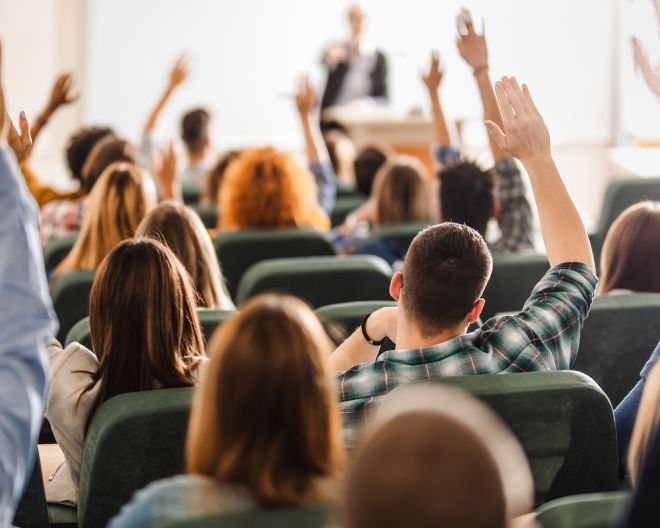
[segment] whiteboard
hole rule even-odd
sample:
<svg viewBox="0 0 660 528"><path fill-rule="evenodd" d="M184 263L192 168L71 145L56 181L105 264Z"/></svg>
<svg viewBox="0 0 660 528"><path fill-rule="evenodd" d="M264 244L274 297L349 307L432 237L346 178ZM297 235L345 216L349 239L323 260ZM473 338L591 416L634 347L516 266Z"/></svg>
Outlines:
<svg viewBox="0 0 660 528"><path fill-rule="evenodd" d="M192 107L205 106L212 112L214 142L220 147L269 143L290 149L301 143L291 96L298 76L309 71L320 89L325 78L318 59L325 44L346 36L345 13L349 2L334 0L87 0L84 90L84 121L109 124L130 139L137 140L149 111L164 88L170 66L178 54L185 49L193 59L194 73L168 105L159 127L160 138L176 135L181 114ZM428 106L418 73L427 62L431 48L439 49L448 69L441 94L448 116L472 119L477 125L474 142L485 143L476 89L468 68L461 61L456 50L454 17L463 3L474 10L475 17L486 17L493 77L511 73L528 82L557 143L608 141L612 134L616 0L414 0L400 1L366 0L360 3L371 16L369 39L388 53L390 60L390 82L393 108L400 112Z"/></svg>

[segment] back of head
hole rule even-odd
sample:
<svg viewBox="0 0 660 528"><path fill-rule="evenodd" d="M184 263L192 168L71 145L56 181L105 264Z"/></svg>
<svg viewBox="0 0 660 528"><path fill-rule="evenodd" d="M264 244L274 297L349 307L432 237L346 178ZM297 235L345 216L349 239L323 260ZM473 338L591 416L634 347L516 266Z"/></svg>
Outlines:
<svg viewBox="0 0 660 528"><path fill-rule="evenodd" d="M240 156L241 151L237 150L231 150L220 157L216 164L205 177L202 194L202 200L204 203L213 204L217 203L219 197L219 193L225 173L230 164Z"/></svg>
<svg viewBox="0 0 660 528"><path fill-rule="evenodd" d="M440 201L442 210L443 220L467 225L478 231L481 235L485 235L488 220L492 216L494 207L494 187L492 174L488 171L484 171L475 163L468 161L463 161L452 164L440 171L439 175L440 183Z"/></svg>
<svg viewBox="0 0 660 528"><path fill-rule="evenodd" d="M394 154L393 150L387 145L372 145L361 150L354 162L354 170L356 183L356 187L359 193L367 197L371 196L373 184L377 173L385 163L390 155Z"/></svg>
<svg viewBox="0 0 660 528"><path fill-rule="evenodd" d="M66 157L68 166L73 177L77 180L82 183L83 177L83 167L90 153L96 144L102 139L108 136L114 136L113 130L106 127L86 127L79 130L70 137L66 149Z"/></svg>
<svg viewBox="0 0 660 528"><path fill-rule="evenodd" d="M649 444L659 430L660 422L660 363L656 363L647 378L643 393L636 416L628 453L628 469L633 486L637 486L642 472L646 456L651 446Z"/></svg>
<svg viewBox="0 0 660 528"><path fill-rule="evenodd" d="M113 249L100 265L90 294L90 325L92 344L100 363L93 382L101 384L97 404L117 394L161 388L189 386L194 384L199 356L204 355L204 344L196 312L194 291L184 268L168 248L153 239L131 239L123 242Z"/></svg>
<svg viewBox="0 0 660 528"><path fill-rule="evenodd" d="M414 239L405 258L400 304L407 319L416 326L424 337L431 337L446 329L454 329L468 314L483 292L492 271L492 256L482 236L473 229L465 225L446 222L421 231Z"/></svg>
<svg viewBox="0 0 660 528"><path fill-rule="evenodd" d="M90 193L95 184L103 173L112 163L123 162L139 165L139 153L131 144L124 140L113 136L106 136L95 144L88 156L83 166L82 173L82 187L85 193Z"/></svg>
<svg viewBox="0 0 660 528"><path fill-rule="evenodd" d="M433 204L428 182L428 175L425 168L418 159L408 156L396 156L386 163L379 171L376 177L372 193L375 207L374 216L374 225L390 225L408 223L418 223L431 222L433 218Z"/></svg>
<svg viewBox="0 0 660 528"><path fill-rule="evenodd" d="M215 251L209 235L198 215L191 209L178 202L162 202L143 218L137 229L136 235L153 238L163 243L173 251L189 274L196 291L198 305L210 308L221 308L223 296L227 295L224 291L221 272Z"/></svg>
<svg viewBox="0 0 660 528"><path fill-rule="evenodd" d="M626 289L638 292L660 292L660 266L658 266L658 257L660 253L660 202L645 201L627 208L615 221L609 229L604 242L601 258L601 284L598 293L606 293L615 289Z"/></svg>
<svg viewBox="0 0 660 528"><path fill-rule="evenodd" d="M245 151L227 168L220 193L221 228L233 229L240 228L263 228L304 227L310 225L314 214L318 207L315 183L308 170L299 165L291 155L272 148Z"/></svg>
<svg viewBox="0 0 660 528"><path fill-rule="evenodd" d="M210 116L206 110L202 109L195 109L185 114L182 119L181 124L181 136L189 152L194 153L198 153L202 152L208 143L208 131Z"/></svg>
<svg viewBox="0 0 660 528"><path fill-rule="evenodd" d="M505 496L496 462L481 438L466 425L451 417L427 410L418 410L400 414L377 429L359 450L353 462L347 485L347 528L433 528L445 526L455 528L504 528L506 516Z"/></svg>
<svg viewBox="0 0 660 528"><path fill-rule="evenodd" d="M326 359L333 347L318 320L310 308L298 299L276 295L264 295L248 301L237 315L225 322L215 333L209 346L210 363L193 405L186 447L188 473L207 475L220 483L244 486L261 507L296 507L323 499L317 486L319 479L337 476L344 463L335 382Z"/></svg>
<svg viewBox="0 0 660 528"><path fill-rule="evenodd" d="M56 269L56 274L79 269L95 269L112 249L123 240L133 237L140 221L155 204L156 198L155 187L149 176L140 168L135 165L121 162L109 165L99 179L90 195L81 230L76 243L69 254Z"/></svg>

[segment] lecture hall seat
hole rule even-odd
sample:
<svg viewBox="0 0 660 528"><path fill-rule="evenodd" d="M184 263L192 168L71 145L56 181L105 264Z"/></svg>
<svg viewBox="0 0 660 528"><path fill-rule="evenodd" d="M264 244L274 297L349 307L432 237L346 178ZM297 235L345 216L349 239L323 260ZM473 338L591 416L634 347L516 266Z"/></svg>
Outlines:
<svg viewBox="0 0 660 528"><path fill-rule="evenodd" d="M567 497L554 500L543 505L538 510L537 520L543 528L609 528L621 518L630 499L630 492L626 491L616 491L618 492L587 494Z"/></svg>

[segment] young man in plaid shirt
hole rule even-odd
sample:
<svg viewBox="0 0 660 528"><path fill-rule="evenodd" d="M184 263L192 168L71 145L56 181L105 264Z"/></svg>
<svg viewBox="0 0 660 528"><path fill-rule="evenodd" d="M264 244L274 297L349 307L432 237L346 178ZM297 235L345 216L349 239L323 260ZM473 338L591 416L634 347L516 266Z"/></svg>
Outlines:
<svg viewBox="0 0 660 528"><path fill-rule="evenodd" d="M548 131L526 87L520 88L515 78L505 78L496 84L497 97L503 116L486 124L491 139L504 151L520 160L530 177L540 217L541 228L551 268L536 286L518 315L492 318L476 331L466 334L467 327L478 319L485 302L481 297L492 270L491 254L482 236L470 227L453 223L446 223L425 229L415 238L408 252L402 272L394 273L389 290L399 306L375 311L330 357L331 364L338 373L341 404L346 426L358 422L373 399L408 381L441 378L447 376L511 372L568 370L577 352L582 325L591 307L597 282L592 252L585 229L552 158ZM377 357L380 343L387 336L398 347Z"/></svg>

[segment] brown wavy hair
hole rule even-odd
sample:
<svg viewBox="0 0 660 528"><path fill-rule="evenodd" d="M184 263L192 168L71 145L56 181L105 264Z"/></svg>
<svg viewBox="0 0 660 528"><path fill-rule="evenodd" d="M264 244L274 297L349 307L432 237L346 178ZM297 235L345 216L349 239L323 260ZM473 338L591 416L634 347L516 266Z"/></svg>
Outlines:
<svg viewBox="0 0 660 528"><path fill-rule="evenodd" d="M328 229L330 225L329 219L317 203L317 189L313 177L308 170L299 165L291 155L272 148L245 151L227 169L220 192L220 217L219 228L226 230L248 228L277 228L314 227L318 229Z"/></svg>
<svg viewBox="0 0 660 528"><path fill-rule="evenodd" d="M658 257L660 253L660 202L645 201L629 207L620 214L607 232L601 256L601 282L598 293L604 294L616 289L624 289L639 292L660 292L660 266L658 266Z"/></svg>
<svg viewBox="0 0 660 528"><path fill-rule="evenodd" d="M178 202L168 201L160 204L144 217L137 229L136 235L153 238L165 244L174 252L189 274L196 290L198 306L211 308L234 308L225 287L220 265L210 237L200 218L193 210Z"/></svg>
<svg viewBox="0 0 660 528"><path fill-rule="evenodd" d="M328 363L328 356L334 348L313 311L299 299L280 295L263 295L248 301L236 316L223 323L213 337L208 349L211 359L194 400L186 445L187 473L209 476L219 483L246 487L260 507L294 507L331 502L333 498L325 495L323 488L343 471L344 456L335 379Z"/></svg>

